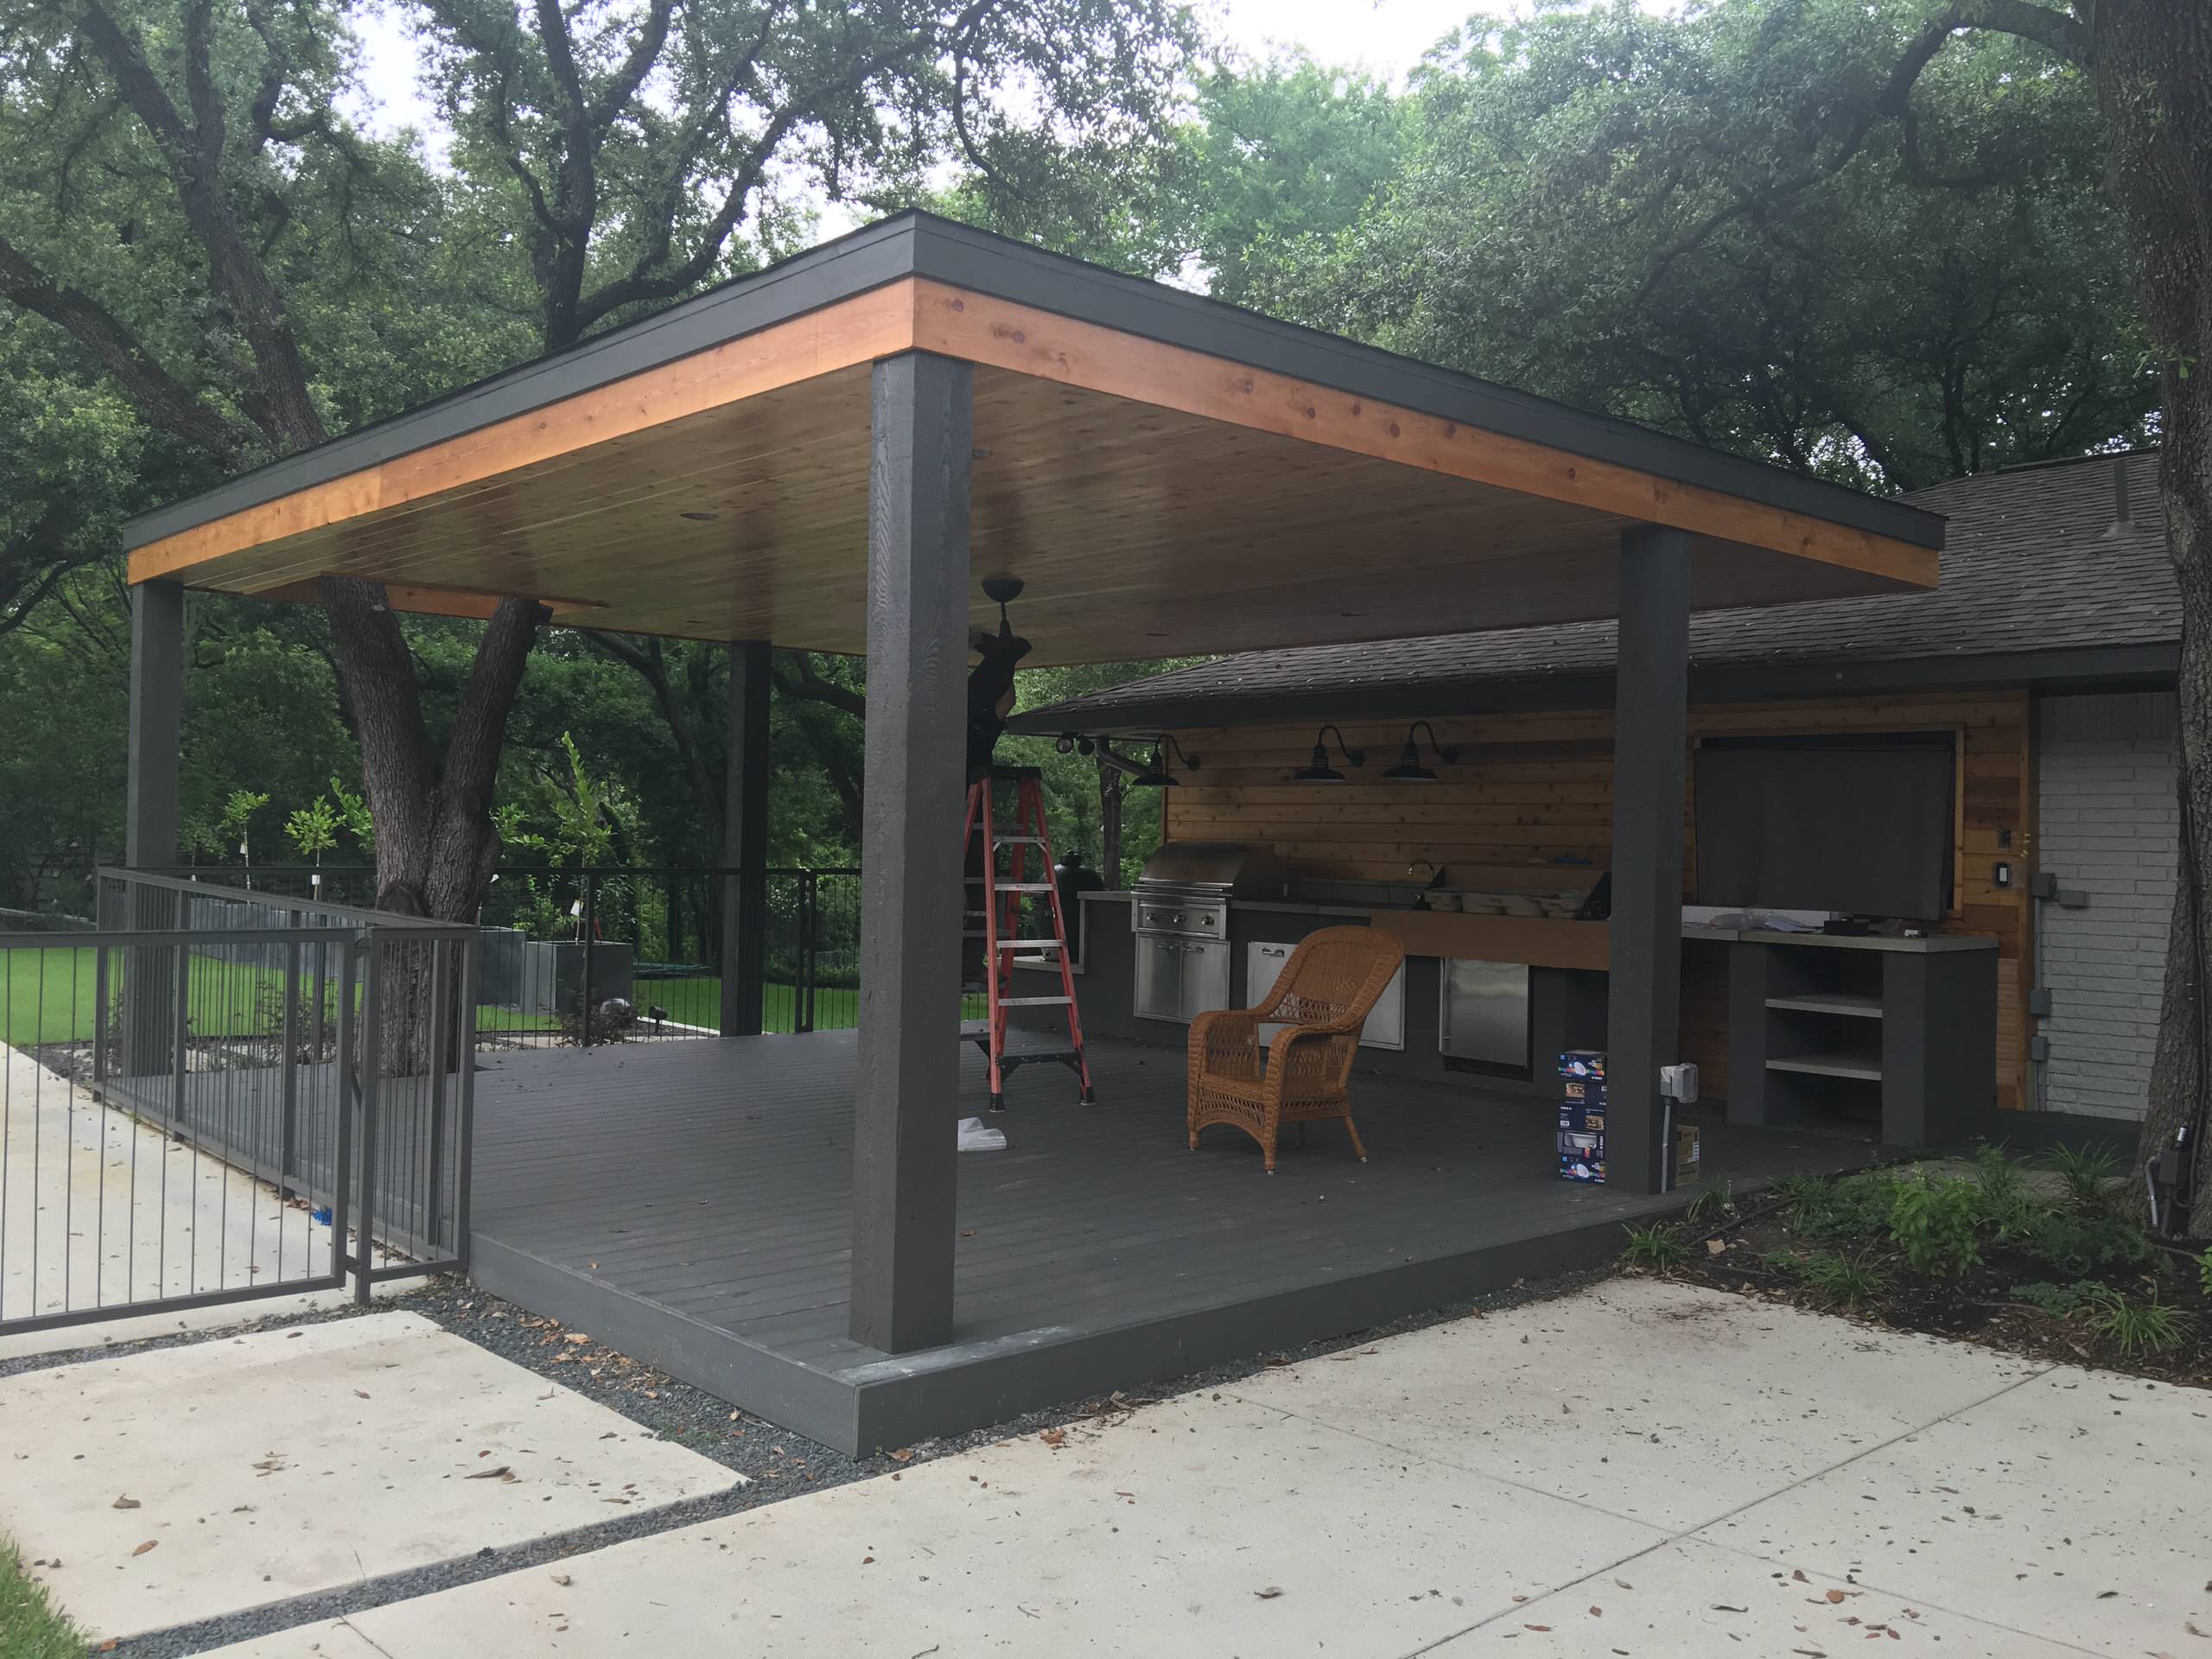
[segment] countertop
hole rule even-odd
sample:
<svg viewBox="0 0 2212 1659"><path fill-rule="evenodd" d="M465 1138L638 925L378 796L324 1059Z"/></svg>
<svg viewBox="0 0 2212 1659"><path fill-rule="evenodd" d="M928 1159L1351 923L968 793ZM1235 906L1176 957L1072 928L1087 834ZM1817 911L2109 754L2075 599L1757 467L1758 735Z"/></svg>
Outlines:
<svg viewBox="0 0 2212 1659"><path fill-rule="evenodd" d="M1721 929L1701 924L1684 923L1681 932L1683 939L1717 943L1738 943L1924 954L1998 948L1999 940L1993 935L1942 933L1916 938L1840 935L1766 929L1747 930ZM1332 905L1285 899L1239 899L1231 901L1237 911L1323 916L1370 917L1379 910L1404 911L1411 907ZM1128 902L1134 895L1127 890L1090 891L1079 895L1085 900ZM1567 926L1580 925L1564 918L1515 918L1519 920L1554 919ZM1440 911L1427 913L1450 917L1467 912Z"/></svg>

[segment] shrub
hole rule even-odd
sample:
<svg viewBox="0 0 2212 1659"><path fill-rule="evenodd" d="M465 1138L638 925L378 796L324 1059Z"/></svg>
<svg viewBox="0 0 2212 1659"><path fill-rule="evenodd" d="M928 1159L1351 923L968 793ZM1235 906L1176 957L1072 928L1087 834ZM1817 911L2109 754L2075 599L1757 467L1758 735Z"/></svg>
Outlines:
<svg viewBox="0 0 2212 1659"><path fill-rule="evenodd" d="M1762 1266L1770 1271L1779 1274L1796 1276L1802 1268L1802 1259L1794 1252L1786 1249L1778 1249L1769 1252L1762 1259Z"/></svg>
<svg viewBox="0 0 2212 1659"><path fill-rule="evenodd" d="M1866 1172L1827 1185L1817 1198L1809 1200L1802 1214L1793 1215L1793 1226L1806 1236L1826 1240L1843 1240L1877 1237L1887 1230L1898 1180L1887 1172Z"/></svg>
<svg viewBox="0 0 2212 1659"><path fill-rule="evenodd" d="M1618 1258L1624 1266L1659 1269L1678 1266L1686 1260L1689 1252L1678 1226L1663 1222L1643 1228L1626 1227L1627 1243Z"/></svg>
<svg viewBox="0 0 2212 1659"><path fill-rule="evenodd" d="M2021 1253L2066 1279L2082 1279L2139 1268L2152 1259L2153 1248L2137 1228L2107 1211L2080 1210L2069 1211L2047 1211L2034 1219L2018 1238Z"/></svg>
<svg viewBox="0 0 2212 1659"><path fill-rule="evenodd" d="M2209 1298L2212 1298L2212 1247L2208 1247L2199 1260L2200 1287L2202 1294Z"/></svg>
<svg viewBox="0 0 2212 1659"><path fill-rule="evenodd" d="M1691 1226L1710 1229L1719 1225L1737 1213L1732 1184L1723 1181L1700 1192L1688 1205L1684 1218Z"/></svg>
<svg viewBox="0 0 2212 1659"><path fill-rule="evenodd" d="M2000 1241L2023 1236L2050 1210L2031 1188L2019 1166L1999 1147L1986 1143L1977 1148L1974 1157L1982 1218Z"/></svg>
<svg viewBox="0 0 2212 1659"><path fill-rule="evenodd" d="M2044 1157L2044 1166L2060 1174L2075 1203L2085 1207L2101 1207L2106 1200L2107 1185L2119 1169L2119 1156L2107 1145L2082 1147L2054 1147Z"/></svg>
<svg viewBox="0 0 2212 1659"><path fill-rule="evenodd" d="M2086 1324L2093 1335L2113 1346L2123 1357L2133 1357L2165 1353L2181 1345L2189 1323L2180 1311L2157 1300L2155 1294L2142 1302L2131 1302L2122 1293L2107 1287L2097 1287L2085 1300L2091 1310Z"/></svg>
<svg viewBox="0 0 2212 1659"><path fill-rule="evenodd" d="M2033 1281L2014 1286L2012 1292L2013 1299L2035 1307L2056 1318L2067 1318L2077 1312L2101 1287L2091 1281L2076 1281L2070 1284L2061 1285L2046 1281Z"/></svg>
<svg viewBox="0 0 2212 1659"><path fill-rule="evenodd" d="M1904 1251L1913 1270L1933 1276L1961 1276L1982 1261L1977 1234L1982 1217L1980 1189L1973 1182L1955 1178L1931 1178L1916 1170L1911 1177L1894 1181L1888 1219L1890 1236Z"/></svg>
<svg viewBox="0 0 2212 1659"><path fill-rule="evenodd" d="M1805 1260L1800 1268L1806 1286L1821 1293L1832 1305L1852 1308L1880 1294L1890 1284L1890 1274L1863 1252L1850 1258L1829 1252L1817 1252Z"/></svg>

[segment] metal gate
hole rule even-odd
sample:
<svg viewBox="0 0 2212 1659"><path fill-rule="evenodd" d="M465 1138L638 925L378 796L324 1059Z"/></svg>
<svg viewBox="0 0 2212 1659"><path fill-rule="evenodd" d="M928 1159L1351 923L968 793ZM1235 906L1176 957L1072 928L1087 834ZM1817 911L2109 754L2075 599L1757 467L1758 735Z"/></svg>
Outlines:
<svg viewBox="0 0 2212 1659"><path fill-rule="evenodd" d="M365 1301L374 1281L465 1266L477 941L474 929L283 899L132 872L102 872L97 927L83 931L0 931L0 1331L14 1332L352 1286Z"/></svg>

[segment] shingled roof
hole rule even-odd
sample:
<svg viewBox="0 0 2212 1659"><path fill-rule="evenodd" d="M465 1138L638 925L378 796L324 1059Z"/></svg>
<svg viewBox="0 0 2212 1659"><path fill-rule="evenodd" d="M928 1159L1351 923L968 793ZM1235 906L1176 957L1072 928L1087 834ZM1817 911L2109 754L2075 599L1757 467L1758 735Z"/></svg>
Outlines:
<svg viewBox="0 0 2212 1659"><path fill-rule="evenodd" d="M2180 603L2165 545L2154 451L2038 464L1959 479L1904 498L1948 517L1940 587L1923 592L1700 613L1691 620L1692 690L1699 695L1789 695L1967 683L2170 683L2180 636ZM1617 630L1611 620L1231 656L1021 714L1010 723L1016 731L1117 733L1278 719L1430 714L1608 698Z"/></svg>

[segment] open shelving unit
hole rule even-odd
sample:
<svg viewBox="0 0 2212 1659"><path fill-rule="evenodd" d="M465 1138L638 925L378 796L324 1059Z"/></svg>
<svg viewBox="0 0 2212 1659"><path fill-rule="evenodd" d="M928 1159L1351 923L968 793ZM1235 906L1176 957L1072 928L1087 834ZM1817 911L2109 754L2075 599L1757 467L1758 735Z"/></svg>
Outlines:
<svg viewBox="0 0 2212 1659"><path fill-rule="evenodd" d="M1887 1145L1917 1146L1960 1139L1975 1110L1993 1103L1994 951L1953 940L1885 940L1771 935L1735 945L1730 967L1730 1116L1732 1121L1872 1134Z"/></svg>

